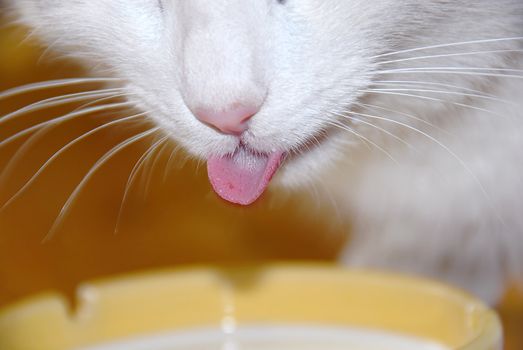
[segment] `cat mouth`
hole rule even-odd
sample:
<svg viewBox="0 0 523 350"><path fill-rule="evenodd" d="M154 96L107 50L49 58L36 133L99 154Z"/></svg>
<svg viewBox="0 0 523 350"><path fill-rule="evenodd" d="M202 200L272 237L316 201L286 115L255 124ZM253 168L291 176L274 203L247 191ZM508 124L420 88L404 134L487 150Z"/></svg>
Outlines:
<svg viewBox="0 0 523 350"><path fill-rule="evenodd" d="M209 180L216 194L225 200L232 203L246 206L251 204L257 200L266 190L273 176L280 167L285 156L285 153L280 151L274 151L270 153L259 153L241 144L237 148L234 153L222 156L211 156L207 162L207 167Z"/></svg>
<svg viewBox="0 0 523 350"><path fill-rule="evenodd" d="M325 147L326 141L340 132L340 128L328 127L323 129L297 146L286 151L259 152L243 141L239 142L234 152L224 155L212 155L207 160L207 167L208 177L213 189L218 196L231 203L245 206L252 205L266 190L276 172L282 168L284 161L287 166L302 158L306 154L313 153Z"/></svg>

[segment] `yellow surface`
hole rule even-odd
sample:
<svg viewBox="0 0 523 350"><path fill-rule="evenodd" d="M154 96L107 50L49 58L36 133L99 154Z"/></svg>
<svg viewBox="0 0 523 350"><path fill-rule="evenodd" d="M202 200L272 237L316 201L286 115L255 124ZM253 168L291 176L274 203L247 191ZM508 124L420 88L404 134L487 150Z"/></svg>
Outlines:
<svg viewBox="0 0 523 350"><path fill-rule="evenodd" d="M294 194L270 192L256 205L247 209L230 206L217 199L210 189L203 167L190 161L184 167L180 166L181 155L164 180L164 169L169 157L169 147L159 156L147 195L145 191L147 175L139 177L126 203L119 234L114 234L115 220L120 207L124 186L134 163L147 148L147 143L140 144L115 158L97 173L76 201L63 226L49 243L41 244L58 212L72 190L96 159L120 140L139 130L140 126L113 129L94 135L59 158L18 201L0 213L0 308L41 291L59 290L67 300L71 299L78 285L84 281L131 271L191 264L203 264L270 261L277 260L333 260L348 230L325 204L309 208L304 204L314 197L314 188L306 202ZM25 34L18 29L4 26L0 19L0 90L42 80L86 76L77 66L47 54L41 60L42 50L30 45L20 44ZM21 154L16 162L8 162L25 140L0 148L0 170L10 164L8 176L0 176L0 204L4 203L38 168L49 156L73 138L101 124L100 116L90 116L67 123L47 134ZM523 305L521 293L513 291L500 309L507 331L507 350L523 350ZM0 127L0 141L31 124L68 112L79 106L67 106L38 113L28 114ZM78 90L57 89L31 93L0 101L0 116L40 99Z"/></svg>
<svg viewBox="0 0 523 350"><path fill-rule="evenodd" d="M202 326L220 327L224 317L233 318L239 326L249 324L312 324L359 327L390 331L436 341L454 349L471 350L496 350L501 338L501 327L496 315L480 303L464 294L430 282L374 273L355 272L323 266L279 266L237 269L188 270L175 272L163 272L85 285L80 289L77 311L70 315L63 300L55 296L46 296L15 306L0 314L0 348L14 350L65 350L73 347L97 344L133 337L159 334L174 330Z"/></svg>

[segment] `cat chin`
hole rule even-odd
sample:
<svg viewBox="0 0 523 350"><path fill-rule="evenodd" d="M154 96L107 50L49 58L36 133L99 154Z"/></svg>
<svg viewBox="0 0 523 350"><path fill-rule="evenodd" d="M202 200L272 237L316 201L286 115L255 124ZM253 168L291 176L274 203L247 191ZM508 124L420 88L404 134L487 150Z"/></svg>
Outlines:
<svg viewBox="0 0 523 350"><path fill-rule="evenodd" d="M337 167L347 156L347 152L353 144L350 137L341 132L333 130L317 142L302 146L299 151L287 155L283 165L272 181L274 186L295 189L306 187L320 183L328 182L333 173Z"/></svg>

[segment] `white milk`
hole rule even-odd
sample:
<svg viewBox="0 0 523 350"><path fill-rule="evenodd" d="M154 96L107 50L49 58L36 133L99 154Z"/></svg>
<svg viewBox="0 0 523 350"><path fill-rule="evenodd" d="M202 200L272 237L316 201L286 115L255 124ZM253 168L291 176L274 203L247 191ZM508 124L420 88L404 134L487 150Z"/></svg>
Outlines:
<svg viewBox="0 0 523 350"><path fill-rule="evenodd" d="M251 326L249 327L241 327L232 334L228 335L219 329L199 329L120 341L109 344L83 348L75 350L450 350L449 348L428 340L392 333L380 331L350 328L291 326Z"/></svg>

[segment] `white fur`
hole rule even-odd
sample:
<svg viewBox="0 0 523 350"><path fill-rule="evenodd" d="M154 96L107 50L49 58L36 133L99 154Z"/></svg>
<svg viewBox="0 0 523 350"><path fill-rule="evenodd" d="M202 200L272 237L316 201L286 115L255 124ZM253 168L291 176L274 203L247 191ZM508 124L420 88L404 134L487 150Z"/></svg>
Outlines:
<svg viewBox="0 0 523 350"><path fill-rule="evenodd" d="M507 279L523 280L523 98L523 79L455 74L379 74L379 70L418 67L442 67L523 69L522 54L503 52L406 61L387 64L381 62L403 58L461 52L523 49L522 39L446 47L381 56L399 50L455 42L523 36L523 3L519 0L424 0L289 0L282 5L275 0L11 0L13 11L54 47L123 78L133 100L194 155L202 158L232 152L239 143L235 137L219 133L198 121L190 111L199 106L221 110L238 101L264 102L261 110L253 119L243 141L262 153L280 149L291 154L279 175L279 182L289 187L317 180L330 187L342 208L352 215L356 230L353 240L343 257L348 263L403 269L443 278L463 286L492 302L500 297ZM363 92L377 80L412 80L481 90L513 104L455 94L424 94L447 102ZM350 111L389 118L427 132L429 137L402 125L360 115L355 122L339 115ZM357 107L356 102L376 105L397 112ZM332 125L341 122L362 136L358 137ZM369 122L403 139L410 148L382 130L368 126ZM421 88L454 91L442 85L429 85ZM437 126L432 127L411 117L415 116ZM509 74L505 71L482 71Z"/></svg>

